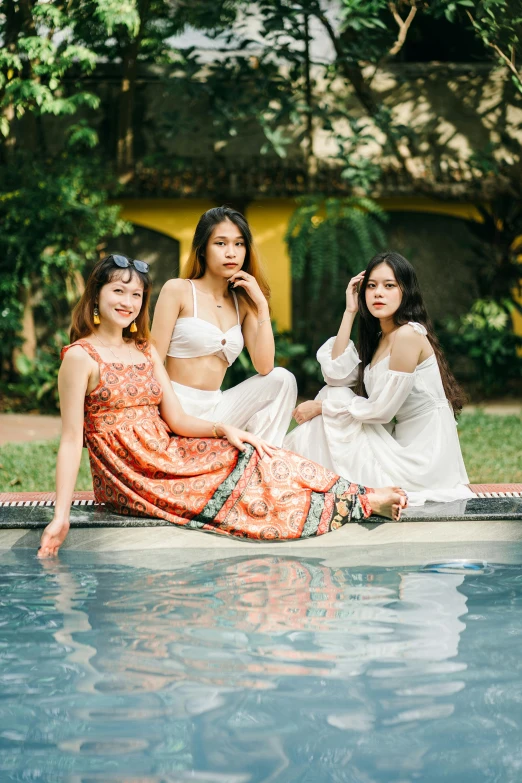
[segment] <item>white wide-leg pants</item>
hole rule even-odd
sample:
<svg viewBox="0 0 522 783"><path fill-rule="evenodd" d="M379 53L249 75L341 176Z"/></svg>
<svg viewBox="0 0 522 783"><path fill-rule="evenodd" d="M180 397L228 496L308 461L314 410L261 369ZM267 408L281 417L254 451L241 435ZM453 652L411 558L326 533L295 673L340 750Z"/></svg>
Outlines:
<svg viewBox="0 0 522 783"><path fill-rule="evenodd" d="M297 385L293 374L281 367L276 367L267 375L257 375L225 391L210 391L195 389L172 381L173 388L185 412L190 415L209 421L217 421L235 426L261 437L274 446L281 446L289 426L297 397Z"/></svg>

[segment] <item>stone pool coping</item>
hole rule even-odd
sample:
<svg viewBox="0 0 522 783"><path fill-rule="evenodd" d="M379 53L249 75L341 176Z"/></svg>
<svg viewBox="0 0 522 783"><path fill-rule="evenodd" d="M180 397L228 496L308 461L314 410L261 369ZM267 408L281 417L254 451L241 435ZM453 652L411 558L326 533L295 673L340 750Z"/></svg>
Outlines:
<svg viewBox="0 0 522 783"><path fill-rule="evenodd" d="M95 504L92 493L76 493L71 515L71 530L62 550L98 552L144 552L154 550L179 550L196 552L199 559L205 551L213 552L220 557L249 553L253 555L267 553L280 555L305 554L312 555L334 549L374 551L380 547L408 545L429 545L433 553L445 544L464 544L468 547L474 544L500 542L509 543L522 542L522 485L480 485L473 487L476 498L441 504L432 503L408 509L398 524L375 516L362 523L349 524L337 531L309 540L263 542L240 539L177 527L162 520L115 515L103 506ZM54 496L50 493L0 493L0 550L37 548L41 530L53 516Z"/></svg>
<svg viewBox="0 0 522 783"><path fill-rule="evenodd" d="M402 514L400 525L416 522L454 522L522 520L522 484L481 484L469 486L476 497L445 503L430 503L409 508ZM37 528L44 527L52 517L55 500L55 493L0 493L0 530L15 528ZM71 513L71 528L92 527L145 528L172 527L172 523L159 519L117 515L113 513L102 504L97 503L92 492L74 492ZM392 524L379 517L371 517L365 523Z"/></svg>
<svg viewBox="0 0 522 783"><path fill-rule="evenodd" d="M85 562L82 558L95 558L109 564L125 564L155 570L168 570L216 561L273 557L277 558L318 559L326 565L352 565L401 566L460 560L477 560L492 563L522 563L522 523L514 521L474 521L466 522L378 523L350 524L334 532L312 539L273 543L240 540L173 527L125 528L72 528L60 552L59 561L72 564ZM37 529L0 529L0 563L6 562L6 557L36 555L41 531Z"/></svg>

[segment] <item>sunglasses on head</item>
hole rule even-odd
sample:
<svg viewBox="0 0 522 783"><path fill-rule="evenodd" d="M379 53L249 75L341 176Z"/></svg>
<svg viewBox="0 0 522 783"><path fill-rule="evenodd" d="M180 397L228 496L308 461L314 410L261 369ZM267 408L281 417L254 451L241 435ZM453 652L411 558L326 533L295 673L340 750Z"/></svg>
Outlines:
<svg viewBox="0 0 522 783"><path fill-rule="evenodd" d="M126 268L133 267L139 272L146 274L149 270L149 264L141 260L130 259L122 255L115 254L111 254L109 257L118 267L122 268Z"/></svg>

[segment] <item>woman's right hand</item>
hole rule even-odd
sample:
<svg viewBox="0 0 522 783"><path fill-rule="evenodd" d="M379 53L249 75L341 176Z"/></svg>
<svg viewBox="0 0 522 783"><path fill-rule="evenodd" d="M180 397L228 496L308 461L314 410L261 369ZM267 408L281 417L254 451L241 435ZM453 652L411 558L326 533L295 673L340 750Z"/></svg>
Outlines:
<svg viewBox="0 0 522 783"><path fill-rule="evenodd" d="M358 287L364 278L365 270L355 276L350 280L346 290L346 311L353 314L358 313Z"/></svg>
<svg viewBox="0 0 522 783"><path fill-rule="evenodd" d="M55 518L45 528L42 535L39 549L37 555L39 558L43 558L55 556L66 537L69 530L70 524L68 520L62 520Z"/></svg>
<svg viewBox="0 0 522 783"><path fill-rule="evenodd" d="M267 455L271 458L278 447L272 446L262 439L257 436L232 426L219 423L217 426L218 435L227 439L231 445L241 451L245 450L244 444L248 443L254 446L261 458Z"/></svg>

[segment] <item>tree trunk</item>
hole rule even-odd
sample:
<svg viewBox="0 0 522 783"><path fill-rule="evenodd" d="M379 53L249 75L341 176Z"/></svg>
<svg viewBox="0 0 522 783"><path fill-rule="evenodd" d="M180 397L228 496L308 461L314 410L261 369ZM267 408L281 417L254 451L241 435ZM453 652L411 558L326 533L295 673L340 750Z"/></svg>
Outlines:
<svg viewBox="0 0 522 783"><path fill-rule="evenodd" d="M317 162L314 152L314 133L313 110L313 96L311 74L310 43L309 24L309 15L305 12L304 17L305 47L304 53L305 87L305 101L307 109L306 120L305 153L306 179L306 186L309 191L315 191L315 182L317 170Z"/></svg>
<svg viewBox="0 0 522 783"><path fill-rule="evenodd" d="M139 43L137 39L130 43L124 54L123 61L123 70L119 103L117 149L117 162L118 170L122 172L133 167L134 161L134 140L133 121L137 57L139 49Z"/></svg>
<svg viewBox="0 0 522 783"><path fill-rule="evenodd" d="M25 288L22 293L24 309L21 334L23 341L21 348L16 348L13 353L13 365L16 369L16 359L21 353L31 360L35 360L37 343L34 317L33 300L30 288Z"/></svg>
<svg viewBox="0 0 522 783"><path fill-rule="evenodd" d="M18 38L21 32L22 20L22 16L17 4L12 0L4 0L5 18L5 38L4 45L6 50L11 54L16 54ZM13 123L15 119L14 105L10 103L4 107L2 112L3 118L7 124L7 134L4 142L2 146L2 156L3 162L6 162L12 155L16 145L16 137L13 128ZM4 79L6 83L10 80L9 68L4 68ZM0 94L0 98L3 98L4 90Z"/></svg>
<svg viewBox="0 0 522 783"><path fill-rule="evenodd" d="M139 30L136 36L126 47L123 54L123 63L122 78L119 102L117 147L117 164L120 174L134 167L134 133L133 122L137 68L137 60L147 20L150 4L150 0L142 0L139 4L140 22Z"/></svg>

